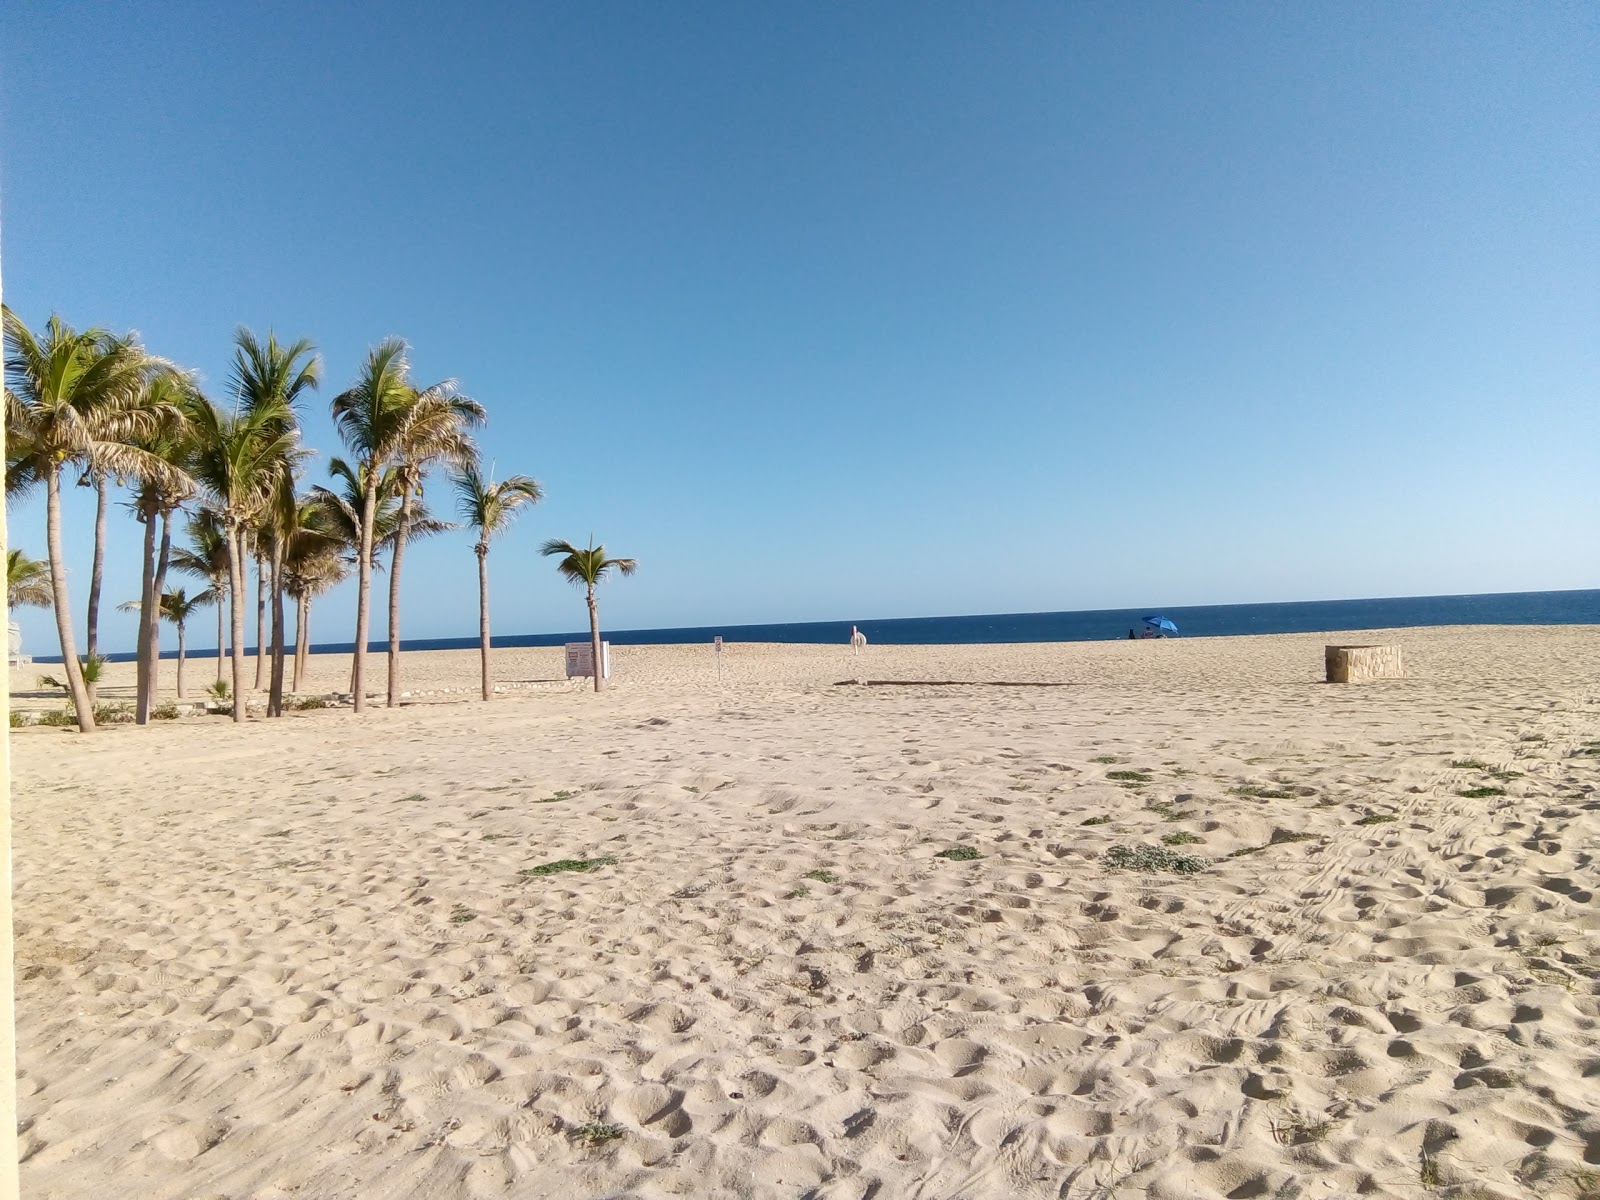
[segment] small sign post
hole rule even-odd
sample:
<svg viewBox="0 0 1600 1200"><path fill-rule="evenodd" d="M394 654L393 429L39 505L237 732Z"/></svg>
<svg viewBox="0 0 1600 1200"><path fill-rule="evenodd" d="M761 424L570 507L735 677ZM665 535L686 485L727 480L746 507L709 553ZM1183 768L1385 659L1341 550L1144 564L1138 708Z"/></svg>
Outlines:
<svg viewBox="0 0 1600 1200"><path fill-rule="evenodd" d="M564 643L566 674L567 678L594 676L593 651L590 641ZM611 675L609 656L609 642L601 642L601 679L609 679Z"/></svg>
<svg viewBox="0 0 1600 1200"><path fill-rule="evenodd" d="M716 657L719 687L721 687L723 680L723 667L722 663L723 639L721 635L717 635L714 640L714 652Z"/></svg>

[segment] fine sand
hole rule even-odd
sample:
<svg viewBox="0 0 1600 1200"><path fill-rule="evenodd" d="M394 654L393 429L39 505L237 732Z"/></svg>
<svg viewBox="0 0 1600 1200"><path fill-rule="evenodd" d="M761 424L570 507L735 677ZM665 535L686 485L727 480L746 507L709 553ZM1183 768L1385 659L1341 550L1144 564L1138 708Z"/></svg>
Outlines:
<svg viewBox="0 0 1600 1200"><path fill-rule="evenodd" d="M18 1006L24 1194L41 1198L825 1197L829 1198L1600 1197L1600 627L1480 629L1054 645L868 648L729 645L721 667L708 646L615 649L616 686L602 697L561 681L559 650L500 651L501 698L478 704L473 651L406 655L407 707L304 712L238 727L214 716L108 729L90 739L52 728L19 729L13 738ZM1400 641L1410 677L1355 687L1321 684L1323 642ZM1192 875L1112 865L1115 846L1196 856ZM315 660L314 689L342 689L348 659ZM868 680L957 680L942 686L838 686L858 673ZM585 872L525 873L558 860L601 860ZM192 692L215 670L192 661Z"/></svg>

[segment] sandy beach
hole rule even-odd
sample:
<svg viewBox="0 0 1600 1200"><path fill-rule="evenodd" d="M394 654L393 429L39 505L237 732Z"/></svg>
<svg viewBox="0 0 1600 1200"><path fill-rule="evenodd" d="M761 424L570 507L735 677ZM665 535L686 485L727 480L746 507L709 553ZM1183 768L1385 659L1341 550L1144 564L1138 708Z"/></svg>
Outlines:
<svg viewBox="0 0 1600 1200"><path fill-rule="evenodd" d="M1600 1197L1600 626L1412 629L1381 633L1000 646L869 647L728 645L719 665L709 646L615 648L615 685L600 697L562 680L559 648L496 652L505 695L477 703L475 651L408 653L404 708L297 712L277 721L192 717L94 734L27 728L13 733L18 1019L24 1194L41 1198L817 1197L822 1198ZM1321 683L1326 641L1401 643L1409 678L1349 687ZM342 689L349 659L317 655L308 692ZM188 665L191 694L215 675L203 656ZM12 672L12 692L29 693L43 668ZM119 664L104 692L114 698L133 668Z"/></svg>

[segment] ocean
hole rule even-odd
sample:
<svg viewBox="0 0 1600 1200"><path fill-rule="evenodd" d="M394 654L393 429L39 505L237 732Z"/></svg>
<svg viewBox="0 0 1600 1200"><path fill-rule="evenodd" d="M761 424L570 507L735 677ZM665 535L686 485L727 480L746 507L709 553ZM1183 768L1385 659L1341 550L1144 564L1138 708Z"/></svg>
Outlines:
<svg viewBox="0 0 1600 1200"><path fill-rule="evenodd" d="M1052 612L691 627L605 631L605 639L618 646L709 642L719 635L727 642L776 642L822 644L847 642L853 623L875 644L963 644L1124 639L1145 615L1162 614L1178 626L1178 636L1220 636L1451 625L1600 624L1600 590L1565 591ZM588 639L587 629L568 633L495 636L495 647L549 646ZM475 648L476 637L407 640L407 650ZM314 652L351 652L354 643L314 644ZM111 654L112 661L130 661L132 654ZM162 640L170 646L171 632L164 631Z"/></svg>

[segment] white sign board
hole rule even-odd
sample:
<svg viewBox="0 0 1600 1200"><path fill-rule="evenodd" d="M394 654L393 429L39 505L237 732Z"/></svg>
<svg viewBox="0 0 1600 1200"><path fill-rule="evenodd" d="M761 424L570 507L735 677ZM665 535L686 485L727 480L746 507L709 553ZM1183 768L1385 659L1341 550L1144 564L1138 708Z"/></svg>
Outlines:
<svg viewBox="0 0 1600 1200"><path fill-rule="evenodd" d="M565 643L565 656L566 674L568 678L593 676L592 647L590 641ZM609 642L601 642L602 679L607 679L611 677L609 650Z"/></svg>

